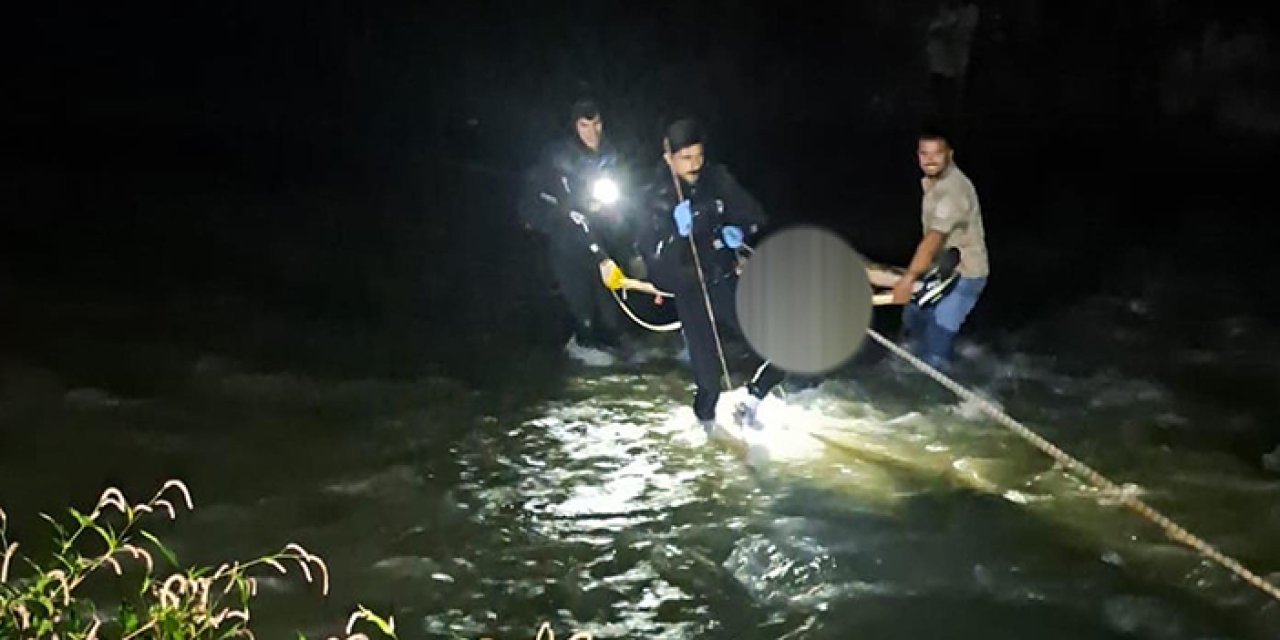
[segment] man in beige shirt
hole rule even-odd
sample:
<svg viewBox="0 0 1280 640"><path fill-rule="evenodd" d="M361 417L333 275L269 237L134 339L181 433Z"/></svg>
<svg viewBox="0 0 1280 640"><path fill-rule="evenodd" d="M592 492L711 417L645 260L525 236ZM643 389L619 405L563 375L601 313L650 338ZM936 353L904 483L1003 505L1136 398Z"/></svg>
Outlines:
<svg viewBox="0 0 1280 640"><path fill-rule="evenodd" d="M903 323L907 336L923 359L936 368L944 370L951 368L953 340L984 290L989 272L989 263L979 199L972 183L953 161L953 151L944 135L926 132L918 138L917 156L922 173L922 238L906 271L900 275L877 269L868 269L869 278L874 286L892 287L894 304L905 304ZM929 270L943 251L951 248L959 249L958 278L948 292L928 303L912 301L913 290L919 278Z"/></svg>

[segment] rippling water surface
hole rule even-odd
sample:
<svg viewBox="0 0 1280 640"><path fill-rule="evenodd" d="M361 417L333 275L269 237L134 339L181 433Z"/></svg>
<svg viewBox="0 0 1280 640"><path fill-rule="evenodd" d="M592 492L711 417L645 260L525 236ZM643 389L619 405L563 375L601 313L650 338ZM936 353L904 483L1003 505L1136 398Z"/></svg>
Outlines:
<svg viewBox="0 0 1280 640"><path fill-rule="evenodd" d="M10 362L4 371L1 504L15 517L15 533L36 535L35 510L87 504L109 483L141 498L170 476L187 480L197 509L158 529L186 562L252 557L296 540L328 561L334 590L326 599L292 575L266 579L255 625L261 638L334 633L357 602L395 614L402 637L530 638L545 620L562 636L581 628L600 638L1271 638L1280 627L1280 606L1057 468L1049 458L901 363L886 359L856 367L847 375L769 399L761 409L767 428L744 450L707 443L687 407L687 375L680 363L664 359L628 370L573 370L563 390L539 396L514 387L477 390L445 375L404 380L320 378L289 371L261 371L206 354L183 364L159 393L133 395L66 382L58 371ZM1280 570L1280 476L1221 447L1195 445L1195 430L1213 421L1244 423L1267 419L1265 411L1225 411L1155 375L1145 377L1119 367L1084 367L1038 352L965 346L973 388L1115 481L1138 483L1150 503L1263 574ZM1264 329L1244 318L1231 321L1248 339L1237 343L1224 328L1221 341L1165 356L1187 367L1248 363ZM1103 301L1081 312L1116 318L1121 301ZM1108 330L1115 344L1144 340L1113 321Z"/></svg>

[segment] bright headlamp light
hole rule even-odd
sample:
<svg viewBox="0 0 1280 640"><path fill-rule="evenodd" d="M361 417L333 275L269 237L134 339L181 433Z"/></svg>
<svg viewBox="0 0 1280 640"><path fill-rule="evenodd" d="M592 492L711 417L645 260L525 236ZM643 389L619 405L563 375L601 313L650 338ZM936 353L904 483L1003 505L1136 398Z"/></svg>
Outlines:
<svg viewBox="0 0 1280 640"><path fill-rule="evenodd" d="M605 205L611 205L617 202L620 196L620 192L617 183L607 176L596 179L592 186L592 198Z"/></svg>

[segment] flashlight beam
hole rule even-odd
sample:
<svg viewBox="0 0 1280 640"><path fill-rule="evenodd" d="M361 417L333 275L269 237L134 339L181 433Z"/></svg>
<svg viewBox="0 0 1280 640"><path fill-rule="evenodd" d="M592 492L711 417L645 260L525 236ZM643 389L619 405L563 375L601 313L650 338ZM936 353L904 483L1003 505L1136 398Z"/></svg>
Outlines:
<svg viewBox="0 0 1280 640"><path fill-rule="evenodd" d="M592 190L592 197L603 204L610 205L616 203L619 198L619 189L616 183L612 180L608 178L599 178L593 183Z"/></svg>

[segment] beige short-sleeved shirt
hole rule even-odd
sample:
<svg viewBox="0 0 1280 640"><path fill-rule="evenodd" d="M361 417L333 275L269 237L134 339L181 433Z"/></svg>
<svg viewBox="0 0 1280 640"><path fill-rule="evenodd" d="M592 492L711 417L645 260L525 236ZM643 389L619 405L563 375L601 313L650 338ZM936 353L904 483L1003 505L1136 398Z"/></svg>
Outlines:
<svg viewBox="0 0 1280 640"><path fill-rule="evenodd" d="M989 262L980 204L975 188L969 179L955 164L951 164L936 181L926 178L922 180L923 193L922 204L922 226L925 233L933 229L945 235L943 248L958 247L961 253L961 260L958 270L962 277L986 277L989 273Z"/></svg>

